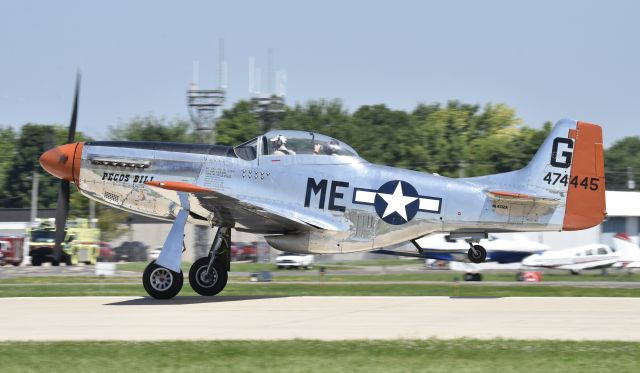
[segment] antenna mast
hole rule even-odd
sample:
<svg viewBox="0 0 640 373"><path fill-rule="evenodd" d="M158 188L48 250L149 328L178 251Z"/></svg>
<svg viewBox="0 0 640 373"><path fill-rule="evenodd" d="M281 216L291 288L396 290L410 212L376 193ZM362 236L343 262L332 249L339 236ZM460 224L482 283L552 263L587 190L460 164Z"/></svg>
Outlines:
<svg viewBox="0 0 640 373"><path fill-rule="evenodd" d="M198 61L194 61L193 70L193 79L187 92L187 102L190 118L194 126L196 135L195 142L203 144L215 144L216 140L216 124L218 117L218 109L224 105L226 94L226 63L224 59L224 39L220 37L219 44L218 89L200 89L198 80L199 78L199 65ZM210 228L206 226L200 226L198 225L194 227L194 250L195 258L203 257L207 255L209 247L208 242L210 242Z"/></svg>
<svg viewBox="0 0 640 373"><path fill-rule="evenodd" d="M269 48L268 53L267 84L267 94L260 94L261 78L260 74L261 70L255 66L255 60L251 56L249 60L249 91L253 108L254 115L260 119L263 128L263 132L267 132L274 128L279 118L278 114L284 112L284 86L277 88L280 92L276 92L274 85L274 78L279 84L282 76L286 82L286 72L283 77L279 71L277 77L274 72L274 56L273 49Z"/></svg>
<svg viewBox="0 0 640 373"><path fill-rule="evenodd" d="M218 109L224 105L226 93L226 85L224 53L224 39L221 38L219 42L220 59L219 64L219 76L218 89L199 89L198 77L199 71L199 65L198 61L194 61L193 80L187 93L187 102L190 118L195 128L197 143L208 143L215 144L215 131Z"/></svg>

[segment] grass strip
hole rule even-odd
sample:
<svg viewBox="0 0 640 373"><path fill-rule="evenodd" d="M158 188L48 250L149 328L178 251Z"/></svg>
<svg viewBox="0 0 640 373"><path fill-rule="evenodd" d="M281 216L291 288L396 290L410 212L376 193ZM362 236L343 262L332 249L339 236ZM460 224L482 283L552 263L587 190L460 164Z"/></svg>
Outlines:
<svg viewBox="0 0 640 373"><path fill-rule="evenodd" d="M22 342L0 343L3 372L112 372L119 371L183 372L350 372L549 372L638 372L640 368L640 342L605 342L478 340L465 339L447 340L423 340L316 341L310 340L262 341L178 341L156 342Z"/></svg>
<svg viewBox="0 0 640 373"><path fill-rule="evenodd" d="M589 297L640 297L640 288L595 288L571 286L503 286L456 284L437 285L429 284L327 284L317 283L281 284L273 283L229 283L225 289L220 295L225 296L439 296L472 297L546 296ZM64 286L45 286L37 284L26 284L18 286L0 286L0 297L77 296L107 296L111 295L126 296L147 296L141 284L106 283L68 284ZM184 296L196 295L186 281L180 295Z"/></svg>

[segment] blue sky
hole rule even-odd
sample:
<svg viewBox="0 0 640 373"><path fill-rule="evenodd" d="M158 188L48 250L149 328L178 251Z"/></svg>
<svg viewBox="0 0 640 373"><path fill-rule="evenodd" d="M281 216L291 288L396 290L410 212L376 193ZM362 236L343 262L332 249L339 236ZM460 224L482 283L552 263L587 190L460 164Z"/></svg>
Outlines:
<svg viewBox="0 0 640 373"><path fill-rule="evenodd" d="M291 104L319 98L340 98L352 110L364 104L384 103L393 108L411 110L418 102L444 102L451 99L480 104L501 102L513 107L528 126L539 127L546 120L556 121L565 117L603 124L606 146L625 136L640 135L637 111L640 103L640 1L440 1L224 1L6 1L0 2L0 124L21 125L27 122L67 124L70 114L75 70L79 67L83 74L79 130L103 139L108 127L144 114L187 118L185 91L191 79L192 60L200 60L200 86L205 88L217 85L218 38L225 38L230 103L248 97L248 57L255 56L266 86L267 49L274 49L275 69L287 69L287 102Z"/></svg>

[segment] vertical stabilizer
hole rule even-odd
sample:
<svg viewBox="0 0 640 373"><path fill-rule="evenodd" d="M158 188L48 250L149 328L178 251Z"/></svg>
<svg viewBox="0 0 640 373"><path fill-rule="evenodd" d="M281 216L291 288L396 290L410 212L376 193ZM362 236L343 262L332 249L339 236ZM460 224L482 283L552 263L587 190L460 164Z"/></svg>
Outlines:
<svg viewBox="0 0 640 373"><path fill-rule="evenodd" d="M601 223L606 214L605 197L604 161L601 126L578 121L564 119L557 123L528 166L510 176L509 183L516 185L524 182L528 190L554 198L565 205L565 212L562 224L562 230L578 230L590 228Z"/></svg>

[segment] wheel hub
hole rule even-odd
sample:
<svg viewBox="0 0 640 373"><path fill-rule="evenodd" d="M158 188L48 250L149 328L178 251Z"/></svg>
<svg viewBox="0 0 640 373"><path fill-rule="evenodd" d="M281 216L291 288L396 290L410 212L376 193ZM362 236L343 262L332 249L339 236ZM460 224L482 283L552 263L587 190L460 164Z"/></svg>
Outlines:
<svg viewBox="0 0 640 373"><path fill-rule="evenodd" d="M159 291L163 291L167 289L172 285L173 281L173 276L169 270L161 267L154 269L150 276L150 283L153 289Z"/></svg>
<svg viewBox="0 0 640 373"><path fill-rule="evenodd" d="M208 288L214 286L218 279L218 275L217 271L213 267L211 273L208 273L207 266L201 266L198 270L196 277L198 284L202 287Z"/></svg>

